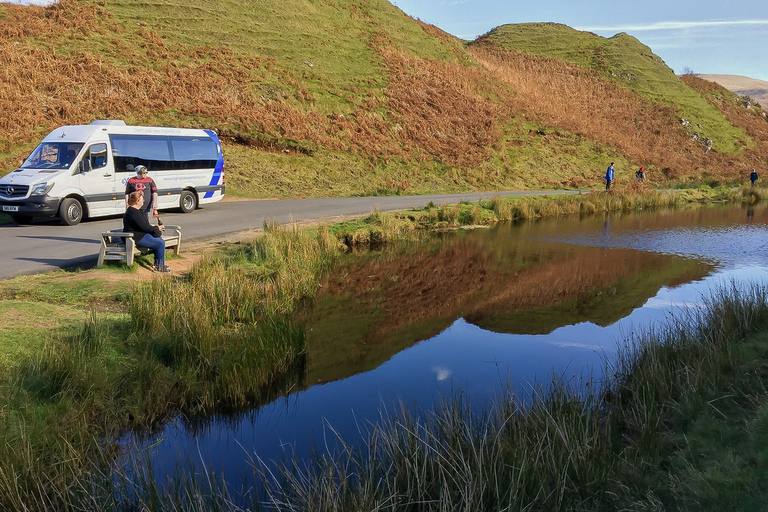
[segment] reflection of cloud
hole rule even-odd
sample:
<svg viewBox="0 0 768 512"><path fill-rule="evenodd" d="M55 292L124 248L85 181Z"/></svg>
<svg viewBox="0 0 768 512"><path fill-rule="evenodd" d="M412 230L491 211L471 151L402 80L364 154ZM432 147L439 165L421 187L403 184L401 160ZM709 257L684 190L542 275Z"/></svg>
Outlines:
<svg viewBox="0 0 768 512"><path fill-rule="evenodd" d="M768 25L768 20L762 19L755 19L751 20L734 20L712 21L693 21L689 22L677 21L666 21L653 23L642 25L626 25L577 27L577 30L588 31L601 31L624 32L675 30L679 30L695 28L726 27L731 27L753 25Z"/></svg>
<svg viewBox="0 0 768 512"><path fill-rule="evenodd" d="M433 372L435 373L435 377L438 382L442 382L448 379L452 376L452 371L448 369L444 368L434 367Z"/></svg>
<svg viewBox="0 0 768 512"><path fill-rule="evenodd" d="M666 297L654 297L646 302L643 307L647 309L664 310L670 310L677 309L681 310L697 308L701 307L701 304L684 299L676 300Z"/></svg>
<svg viewBox="0 0 768 512"><path fill-rule="evenodd" d="M582 349L592 351L599 351L603 349L602 345L596 344L587 344L575 342L571 342L554 340L549 340L548 343L553 346L561 348L576 349Z"/></svg>

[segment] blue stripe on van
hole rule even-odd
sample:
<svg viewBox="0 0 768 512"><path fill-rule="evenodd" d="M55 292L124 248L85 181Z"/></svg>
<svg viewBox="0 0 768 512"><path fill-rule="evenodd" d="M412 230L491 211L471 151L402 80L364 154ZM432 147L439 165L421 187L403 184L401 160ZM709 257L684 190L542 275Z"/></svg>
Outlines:
<svg viewBox="0 0 768 512"><path fill-rule="evenodd" d="M212 187L220 183L224 166L223 153L217 134L211 130L204 130L215 142L219 151L218 157L209 187ZM204 194L204 198L211 198L216 190L210 190Z"/></svg>

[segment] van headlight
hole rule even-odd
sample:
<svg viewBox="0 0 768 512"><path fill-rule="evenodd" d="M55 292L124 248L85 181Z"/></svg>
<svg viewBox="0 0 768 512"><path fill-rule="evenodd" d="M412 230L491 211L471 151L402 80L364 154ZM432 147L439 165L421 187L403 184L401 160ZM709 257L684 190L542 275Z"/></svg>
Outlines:
<svg viewBox="0 0 768 512"><path fill-rule="evenodd" d="M30 194L32 196L43 196L47 194L51 189L53 187L53 183L42 183L34 186L33 187Z"/></svg>

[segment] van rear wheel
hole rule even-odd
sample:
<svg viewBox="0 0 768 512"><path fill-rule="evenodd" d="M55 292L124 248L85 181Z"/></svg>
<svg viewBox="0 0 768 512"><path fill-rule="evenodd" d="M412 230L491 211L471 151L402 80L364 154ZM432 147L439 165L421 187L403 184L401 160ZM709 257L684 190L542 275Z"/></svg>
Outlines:
<svg viewBox="0 0 768 512"><path fill-rule="evenodd" d="M58 216L63 223L70 226L76 225L82 220L83 212L82 204L76 198L66 198L61 203Z"/></svg>
<svg viewBox="0 0 768 512"><path fill-rule="evenodd" d="M185 190L181 193L179 206L181 211L184 213L190 213L197 208L197 196L192 192L188 190Z"/></svg>

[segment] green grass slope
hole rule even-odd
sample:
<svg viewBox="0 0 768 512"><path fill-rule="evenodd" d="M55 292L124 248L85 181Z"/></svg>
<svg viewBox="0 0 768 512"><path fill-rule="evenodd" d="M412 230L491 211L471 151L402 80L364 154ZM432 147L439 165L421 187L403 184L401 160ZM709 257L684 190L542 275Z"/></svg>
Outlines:
<svg viewBox="0 0 768 512"><path fill-rule="evenodd" d="M371 91L378 93L386 86L386 75L383 71L384 61L369 47L374 38L386 38L394 45L415 55L440 59L453 59L453 53L438 40L426 36L419 25L385 0L369 0L364 3L346 0L332 2L304 0L264 1L246 1L224 0L213 2L194 0L183 2L164 0L118 0L107 2L104 7L127 29L139 25L146 25L170 41L194 47L201 46L226 47L240 55L261 59L273 59L280 68L290 71L315 98L314 105L323 113L344 113L352 110L344 91L353 90L363 96ZM285 88L278 77L267 77L254 86L261 90Z"/></svg>
<svg viewBox="0 0 768 512"><path fill-rule="evenodd" d="M564 25L551 23L505 24L489 32L486 37L503 48L511 48L523 52L552 57L589 69L594 69L614 79L628 89L658 102L676 107L681 117L690 121L688 131L713 140L715 150L728 153L738 152L749 139L742 130L729 123L721 113L680 80L671 68L647 46L626 33L620 33L610 38L604 38L590 32L579 31Z"/></svg>
<svg viewBox="0 0 768 512"><path fill-rule="evenodd" d="M63 0L48 7L0 4L0 54L7 73L0 75L0 166L6 172L47 133L59 125L91 123L94 119L123 119L130 124L215 128L225 144L228 194L247 197L311 197L547 188L597 188L608 162L615 161L625 185L630 185L633 167L646 164L652 184L672 180L694 181L704 174L724 182L736 180L741 165L764 167L768 155L748 153L754 144L697 93L680 82L647 47L624 35L605 40L556 25L536 25L537 35L503 26L486 36L508 47L520 47L527 36L531 50L577 63L580 67L562 72L579 77L582 69L604 69L613 73L618 88L681 107L679 116L633 104L635 98L617 96L627 119L612 119L597 131L584 130L603 100L604 83L582 76L579 94L585 101L566 123L554 99L557 89L538 96L527 94L480 60L463 41L409 17L386 0L224 0L212 3L199 0ZM687 117L699 133L716 132L714 151L704 156L701 144L689 144L677 117ZM679 151L670 157L661 150L671 144ZM611 133L616 124L626 125L622 134ZM574 104L573 97L561 97L560 104Z"/></svg>

